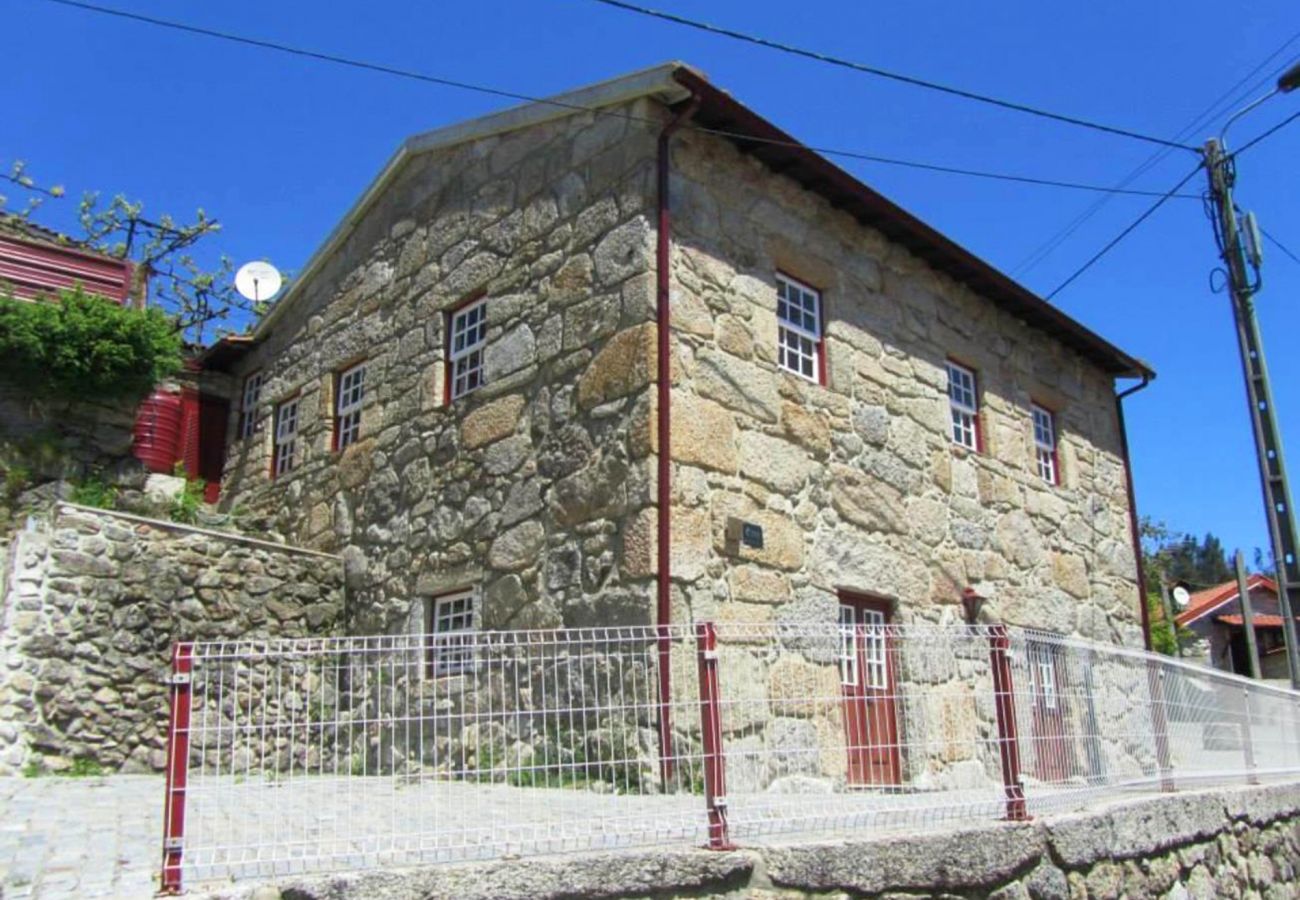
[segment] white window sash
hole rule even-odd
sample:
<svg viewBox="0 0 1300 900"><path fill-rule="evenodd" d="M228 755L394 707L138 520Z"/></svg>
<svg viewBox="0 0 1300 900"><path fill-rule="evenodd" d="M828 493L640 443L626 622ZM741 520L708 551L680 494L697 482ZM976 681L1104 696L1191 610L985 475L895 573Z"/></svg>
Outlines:
<svg viewBox="0 0 1300 900"><path fill-rule="evenodd" d="M485 318L480 318L472 325L461 326L471 313L483 308L487 302L484 298L452 313L450 349L450 357L453 362L470 354L481 347L486 343L485 324ZM468 342L460 350L456 350L456 337L471 329L482 330L483 334L473 342Z"/></svg>
<svg viewBox="0 0 1300 900"><path fill-rule="evenodd" d="M337 413L340 417L352 412L359 411L364 399L366 364L362 363L342 372L339 378L339 395L337 399ZM357 394L355 399L346 399L353 393Z"/></svg>

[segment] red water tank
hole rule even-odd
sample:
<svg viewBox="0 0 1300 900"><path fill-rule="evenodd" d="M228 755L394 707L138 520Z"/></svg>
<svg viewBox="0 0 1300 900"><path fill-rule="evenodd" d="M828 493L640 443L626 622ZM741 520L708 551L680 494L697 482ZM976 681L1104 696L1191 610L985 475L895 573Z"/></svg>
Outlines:
<svg viewBox="0 0 1300 900"><path fill-rule="evenodd" d="M182 394L158 390L142 402L137 411L134 428L133 453L152 472L172 474L179 457L183 412Z"/></svg>

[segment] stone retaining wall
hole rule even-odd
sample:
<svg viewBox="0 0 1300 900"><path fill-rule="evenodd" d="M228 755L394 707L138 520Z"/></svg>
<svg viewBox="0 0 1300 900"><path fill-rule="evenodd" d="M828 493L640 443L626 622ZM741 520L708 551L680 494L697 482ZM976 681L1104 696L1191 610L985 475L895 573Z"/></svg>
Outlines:
<svg viewBox="0 0 1300 900"><path fill-rule="evenodd" d="M167 689L163 681L174 640L262 637L295 637L341 633L344 611L342 563L337 557L238 536L65 504L34 529L17 534L9 547L0 633L0 775L32 765L58 770L83 757L108 770L157 771L163 766Z"/></svg>
<svg viewBox="0 0 1300 900"><path fill-rule="evenodd" d="M485 898L536 898L728 897L741 898L857 897L899 900L928 897L1010 900L1085 898L1156 898L1210 900L1221 897L1251 897L1272 900L1295 897L1300 870L1300 783L1263 787L1240 787L1134 798L1076 814L1049 816L1024 824L997 823L966 830L764 847L724 853L679 848L369 872L306 878L285 878L273 885L248 885L205 895L211 900L351 900L413 900L430 897Z"/></svg>

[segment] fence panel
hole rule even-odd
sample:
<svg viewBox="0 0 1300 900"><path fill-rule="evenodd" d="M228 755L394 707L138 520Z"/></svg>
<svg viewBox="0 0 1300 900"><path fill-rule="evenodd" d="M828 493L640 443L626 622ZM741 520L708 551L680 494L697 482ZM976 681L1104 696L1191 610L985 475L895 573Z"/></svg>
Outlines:
<svg viewBox="0 0 1300 900"><path fill-rule="evenodd" d="M615 629L216 643L192 645L188 778L185 794L184 863L186 875L203 878L481 858L674 841L703 842L702 771L697 699L681 690L661 705L657 681L661 658L695 662L690 629ZM658 726L666 711L675 724L666 758L661 758Z"/></svg>
<svg viewBox="0 0 1300 900"><path fill-rule="evenodd" d="M1207 782L1260 781L1300 774L1300 694L1147 653L1003 626L847 624L742 624L478 633L182 644L175 651L163 884L175 889L186 878L236 877L657 844L731 846L790 832L863 833L1040 814L1129 790L1165 790Z"/></svg>

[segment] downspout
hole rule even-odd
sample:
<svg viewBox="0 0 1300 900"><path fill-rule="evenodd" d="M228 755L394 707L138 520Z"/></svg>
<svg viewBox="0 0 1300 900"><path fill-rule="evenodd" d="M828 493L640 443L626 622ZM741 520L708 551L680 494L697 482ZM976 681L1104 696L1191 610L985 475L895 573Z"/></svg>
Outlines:
<svg viewBox="0 0 1300 900"><path fill-rule="evenodd" d="M1145 647L1147 651L1153 650L1150 616L1147 601L1147 587L1143 569L1139 518L1136 505L1134 483L1124 415L1123 399L1147 387L1152 379L1150 373L1143 373L1142 382L1116 395L1116 408L1122 458L1125 474L1131 536L1137 571L1137 584L1139 592L1140 617Z"/></svg>
<svg viewBox="0 0 1300 900"><path fill-rule="evenodd" d="M657 149L657 237L656 260L657 392L657 588L659 723L662 780L665 785L674 775L674 761L671 714L670 636L668 630L672 618L670 553L671 545L671 333L670 288L671 284L670 140L674 132L694 114L699 105L699 97L693 94L691 98L660 131Z"/></svg>

